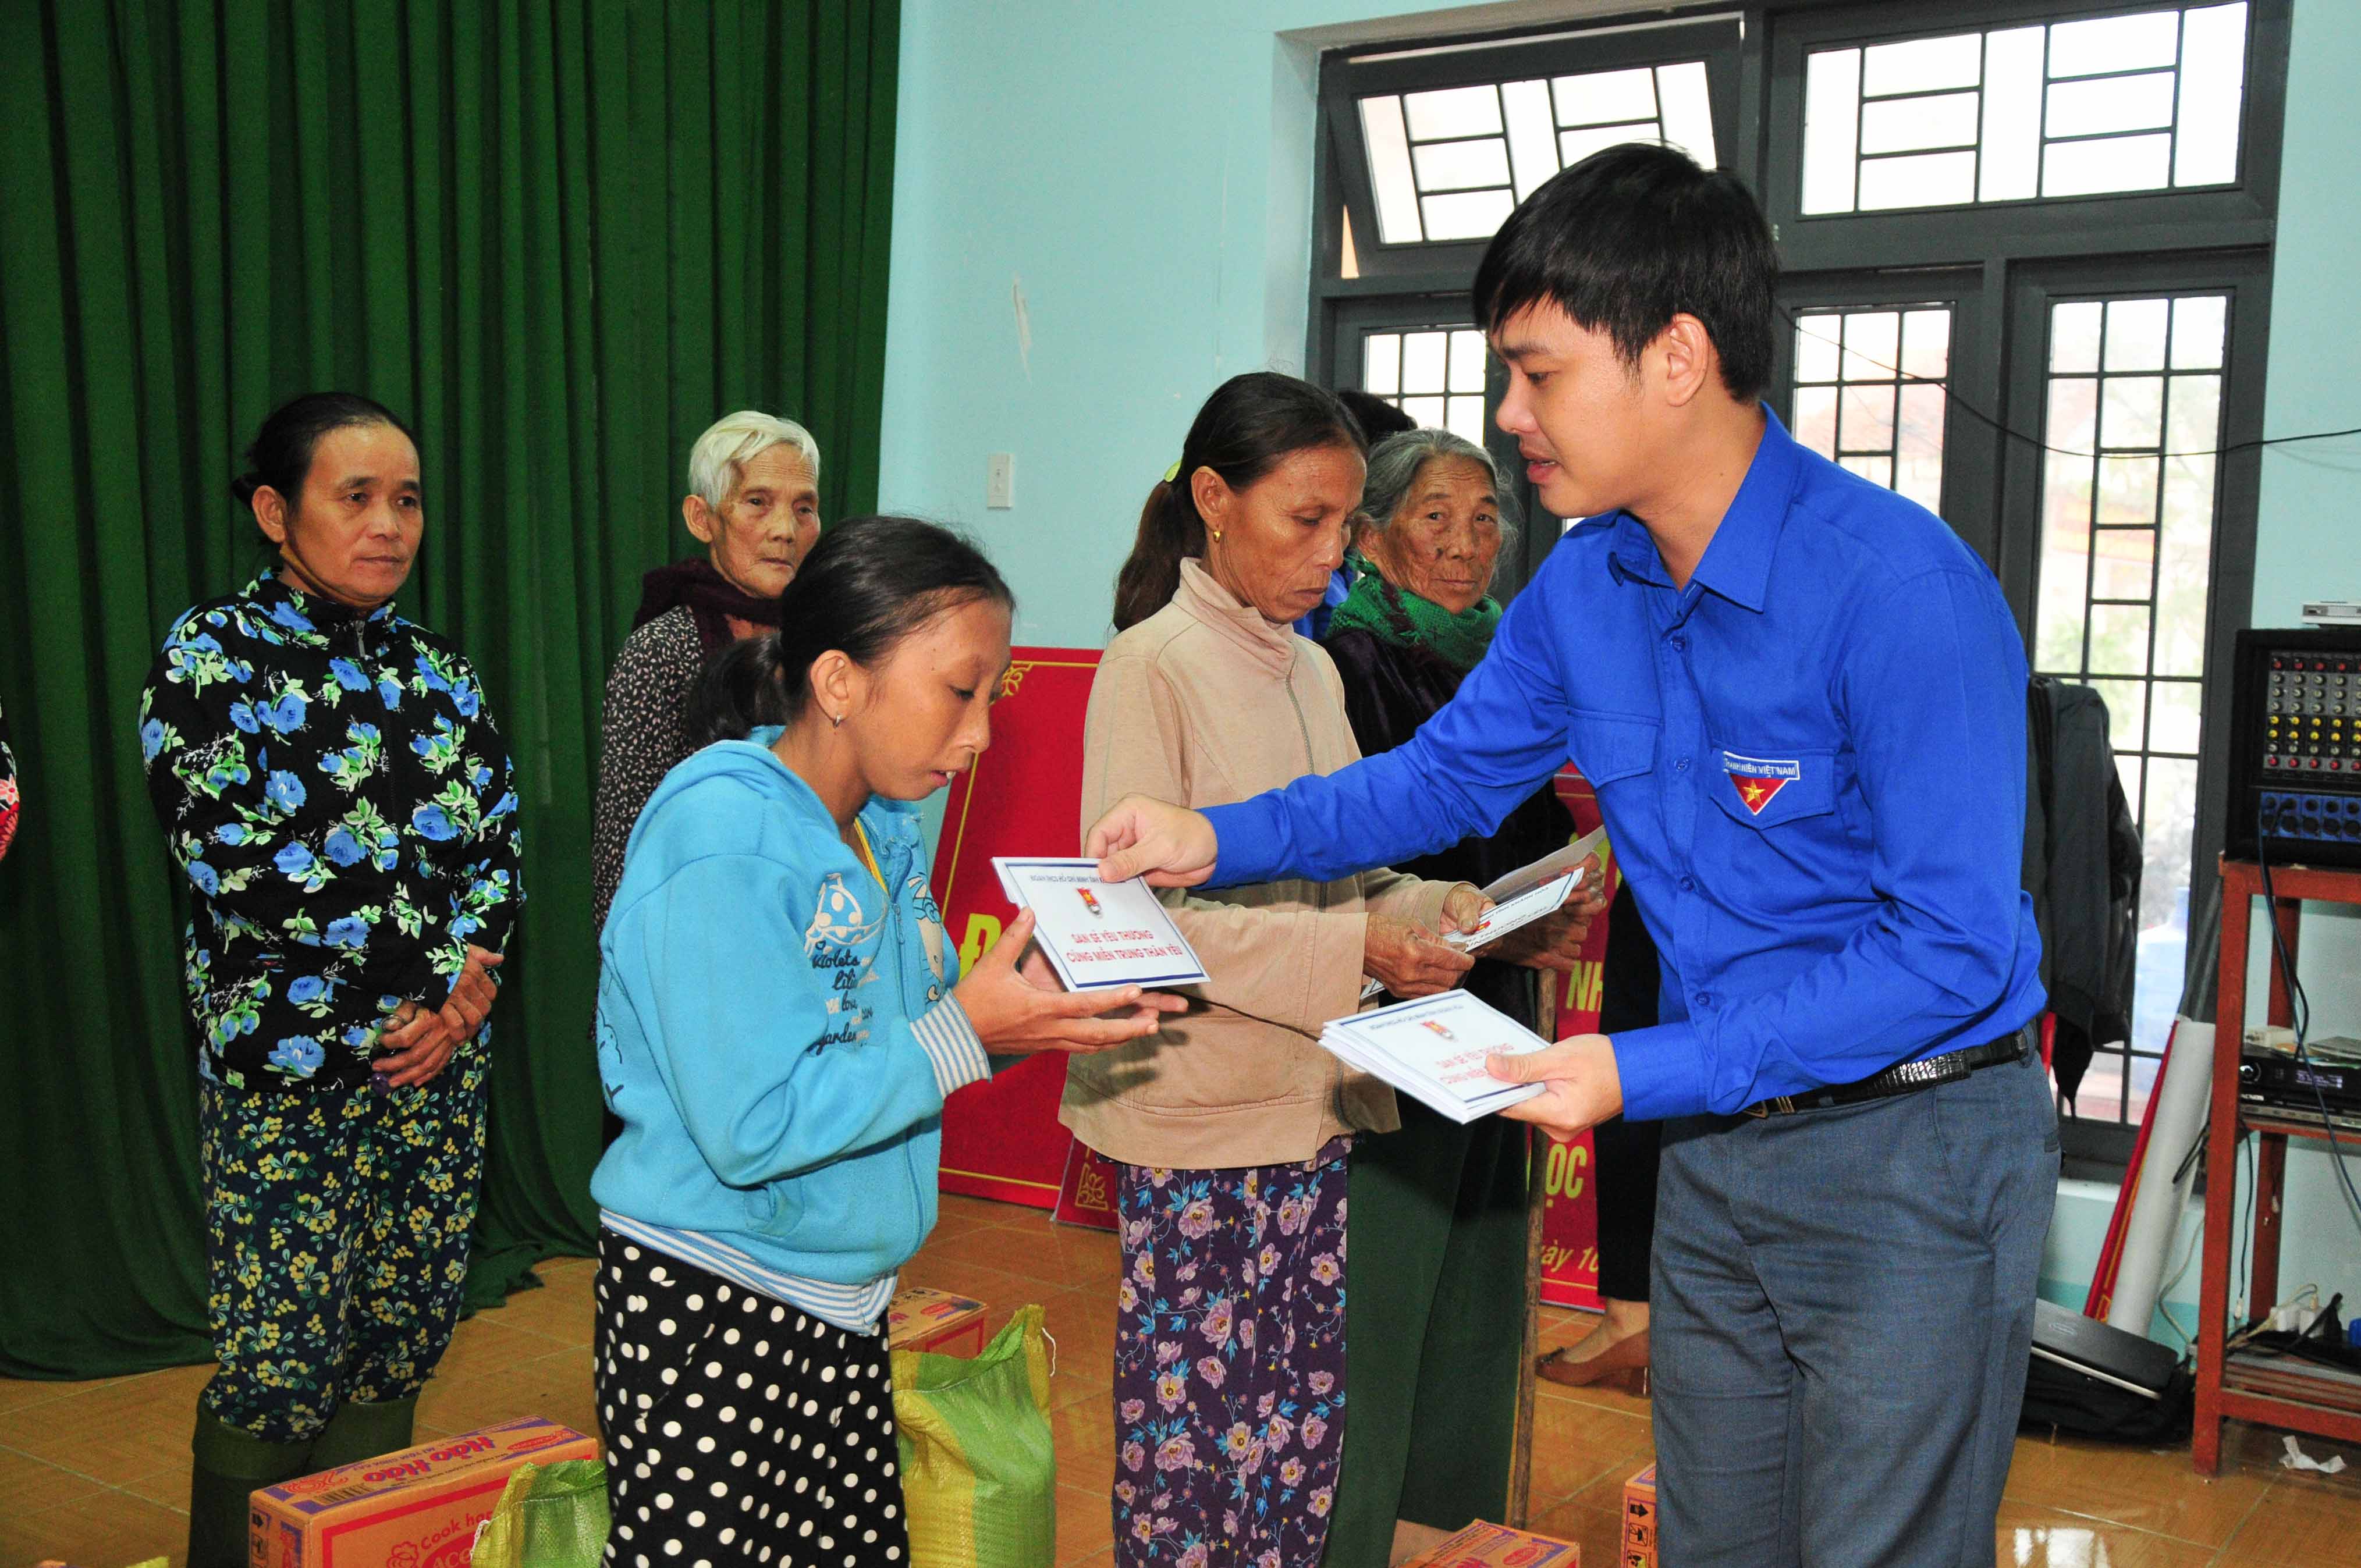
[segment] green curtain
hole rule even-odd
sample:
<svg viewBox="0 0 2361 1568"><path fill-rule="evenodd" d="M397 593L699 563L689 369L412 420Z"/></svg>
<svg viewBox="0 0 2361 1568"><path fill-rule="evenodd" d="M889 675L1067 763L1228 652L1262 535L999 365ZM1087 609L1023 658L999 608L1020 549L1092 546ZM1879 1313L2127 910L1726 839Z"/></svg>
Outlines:
<svg viewBox="0 0 2361 1568"><path fill-rule="evenodd" d="M0 682L25 784L24 823L0 894L0 1375L88 1377L207 1358L192 1070L176 956L187 903L145 798L133 712L158 640L176 611L242 584L264 555L224 488L260 417L289 395L323 387L366 391L413 420L429 496L426 545L401 608L455 638L480 669L517 760L527 838L527 902L498 1012L490 1152L470 1299L494 1300L535 1258L589 1246L601 1104L588 1035L596 983L588 852L602 683L649 567L695 548L677 521L688 443L721 411L753 405L803 420L821 442L826 516L874 508L899 0L14 0L0 6Z"/></svg>

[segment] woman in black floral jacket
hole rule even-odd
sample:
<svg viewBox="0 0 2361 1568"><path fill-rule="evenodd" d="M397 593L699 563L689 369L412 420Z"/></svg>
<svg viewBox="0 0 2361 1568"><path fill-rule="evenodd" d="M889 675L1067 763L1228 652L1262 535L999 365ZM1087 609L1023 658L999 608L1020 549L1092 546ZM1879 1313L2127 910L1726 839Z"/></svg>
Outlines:
<svg viewBox="0 0 2361 1568"><path fill-rule="evenodd" d="M233 493L248 505L280 558L239 593L190 609L169 632L143 694L139 728L151 796L172 851L197 892L186 941L187 990L196 1034L209 1223L210 1312L220 1369L199 1397L191 1512L192 1568L245 1562L246 1495L256 1487L408 1445L416 1395L443 1353L457 1317L482 1165L488 1011L522 888L511 764L470 665L449 642L393 611L423 532L417 447L397 419L369 400L331 392L295 399L266 421Z"/></svg>

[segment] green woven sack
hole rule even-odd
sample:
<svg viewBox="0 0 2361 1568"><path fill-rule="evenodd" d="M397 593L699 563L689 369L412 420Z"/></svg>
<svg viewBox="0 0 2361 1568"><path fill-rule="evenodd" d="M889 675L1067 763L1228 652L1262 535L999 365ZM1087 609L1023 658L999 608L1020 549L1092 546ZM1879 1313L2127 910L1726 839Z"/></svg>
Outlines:
<svg viewBox="0 0 2361 1568"><path fill-rule="evenodd" d="M894 1403L914 1568L1044 1568L1056 1561L1056 1460L1047 1411L1049 1372L1041 1307L1024 1307L975 1359L896 1350L893 1354Z"/></svg>
<svg viewBox="0 0 2361 1568"><path fill-rule="evenodd" d="M490 1517L478 1530L470 1561L473 1568L598 1568L610 1527L604 1464L594 1460L571 1460L543 1466L525 1462L512 1473Z"/></svg>

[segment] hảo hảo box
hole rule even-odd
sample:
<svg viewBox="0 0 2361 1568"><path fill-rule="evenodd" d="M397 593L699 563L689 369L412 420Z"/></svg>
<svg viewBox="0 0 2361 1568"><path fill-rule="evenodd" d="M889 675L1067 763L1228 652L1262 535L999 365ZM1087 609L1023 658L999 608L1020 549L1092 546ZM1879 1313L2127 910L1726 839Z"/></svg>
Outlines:
<svg viewBox="0 0 2361 1568"><path fill-rule="evenodd" d="M511 1474L520 1464L601 1458L598 1440L544 1418L526 1417L257 1490L249 1499L249 1568L467 1568L478 1527L489 1517Z"/></svg>
<svg viewBox="0 0 2361 1568"><path fill-rule="evenodd" d="M986 1305L979 1300L926 1288L910 1288L896 1292L886 1312L886 1331L891 1349L970 1357L980 1354L985 1345Z"/></svg>
<svg viewBox="0 0 2361 1568"><path fill-rule="evenodd" d="M1412 1561L1404 1568L1579 1568L1579 1550L1575 1544L1494 1524L1477 1522Z"/></svg>

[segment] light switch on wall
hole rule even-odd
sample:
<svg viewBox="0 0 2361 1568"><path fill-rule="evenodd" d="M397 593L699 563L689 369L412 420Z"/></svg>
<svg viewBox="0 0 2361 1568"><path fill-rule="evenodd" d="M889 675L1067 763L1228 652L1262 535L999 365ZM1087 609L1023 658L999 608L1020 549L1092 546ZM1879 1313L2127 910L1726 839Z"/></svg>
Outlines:
<svg viewBox="0 0 2361 1568"><path fill-rule="evenodd" d="M989 455L987 462L987 508L991 510L1008 510L1013 508L1014 454L997 453Z"/></svg>

